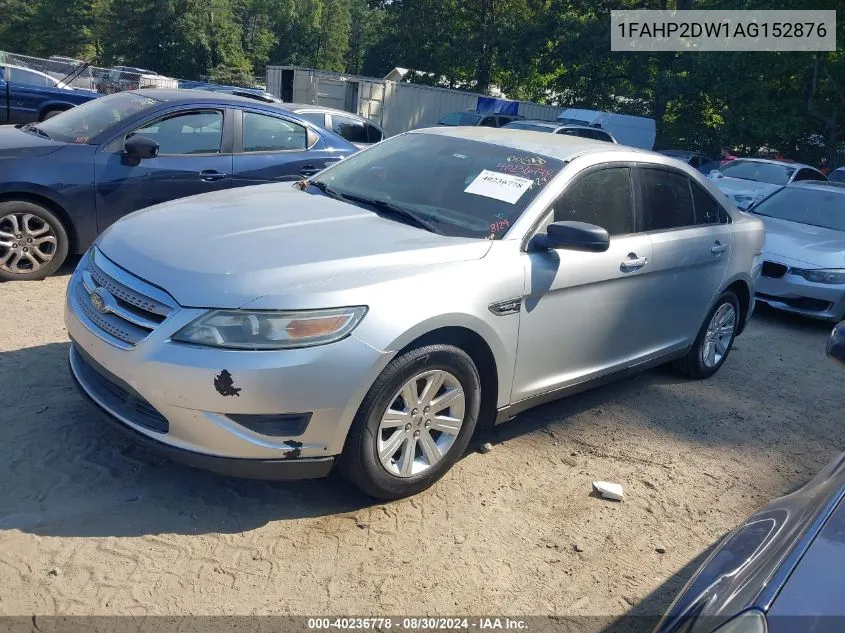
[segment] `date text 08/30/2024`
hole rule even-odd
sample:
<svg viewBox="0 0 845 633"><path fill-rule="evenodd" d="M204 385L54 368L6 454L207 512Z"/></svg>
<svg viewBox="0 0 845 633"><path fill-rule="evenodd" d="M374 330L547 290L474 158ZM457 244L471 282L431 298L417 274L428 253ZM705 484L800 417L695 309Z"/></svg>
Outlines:
<svg viewBox="0 0 845 633"><path fill-rule="evenodd" d="M404 617L400 618L382 617L339 617L335 618L308 618L307 623L308 630L383 630L392 629L414 631L457 630L463 631L475 629L480 630L519 630L524 631L528 628L525 620L507 617L481 617L477 618L457 617Z"/></svg>

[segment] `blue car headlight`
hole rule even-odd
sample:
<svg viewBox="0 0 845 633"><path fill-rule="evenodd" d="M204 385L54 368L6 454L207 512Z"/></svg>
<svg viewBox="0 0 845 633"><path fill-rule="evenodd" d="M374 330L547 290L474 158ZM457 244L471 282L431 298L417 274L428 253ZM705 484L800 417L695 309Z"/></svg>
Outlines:
<svg viewBox="0 0 845 633"><path fill-rule="evenodd" d="M740 614L730 620L714 631L714 633L767 633L767 623L764 613L756 609L751 609Z"/></svg>
<svg viewBox="0 0 845 633"><path fill-rule="evenodd" d="M790 273L800 276L810 282L833 285L845 284L845 269L791 269Z"/></svg>

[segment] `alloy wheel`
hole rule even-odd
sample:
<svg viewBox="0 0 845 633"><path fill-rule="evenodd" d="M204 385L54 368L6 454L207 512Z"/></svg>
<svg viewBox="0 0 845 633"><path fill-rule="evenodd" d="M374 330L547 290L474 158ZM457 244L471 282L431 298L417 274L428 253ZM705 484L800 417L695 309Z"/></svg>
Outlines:
<svg viewBox="0 0 845 633"><path fill-rule="evenodd" d="M707 328L702 347L702 362L708 368L716 367L721 363L731 344L735 331L737 316L736 311L731 303L724 303L715 312Z"/></svg>
<svg viewBox="0 0 845 633"><path fill-rule="evenodd" d="M53 259L57 249L57 236L52 226L42 218L34 214L21 212L13 212L0 217L0 270L15 274L25 274L39 270Z"/></svg>
<svg viewBox="0 0 845 633"><path fill-rule="evenodd" d="M430 370L418 374L409 380L396 392L382 417L377 434L377 452L380 463L392 475L405 478L421 474L440 462L454 444L463 425L465 413L465 395L459 380L447 370Z"/></svg>

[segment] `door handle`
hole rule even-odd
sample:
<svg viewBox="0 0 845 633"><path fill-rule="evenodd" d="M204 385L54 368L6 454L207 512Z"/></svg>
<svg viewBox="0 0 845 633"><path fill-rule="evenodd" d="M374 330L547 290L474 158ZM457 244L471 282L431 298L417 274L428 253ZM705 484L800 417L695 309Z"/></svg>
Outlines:
<svg viewBox="0 0 845 633"><path fill-rule="evenodd" d="M202 180L206 182L213 182L224 178L228 175L214 170L205 170L198 173Z"/></svg>
<svg viewBox="0 0 845 633"><path fill-rule="evenodd" d="M316 167L313 165L305 165L299 172L300 175L306 176L310 176L315 174L322 170L322 167Z"/></svg>
<svg viewBox="0 0 845 633"><path fill-rule="evenodd" d="M710 252L714 254L719 254L723 252L727 249L727 245L721 244L721 243L717 241L714 246L711 247Z"/></svg>
<svg viewBox="0 0 845 633"><path fill-rule="evenodd" d="M628 259L621 261L621 269L624 271L636 270L643 267L647 264L647 257L641 257L637 258L633 253Z"/></svg>

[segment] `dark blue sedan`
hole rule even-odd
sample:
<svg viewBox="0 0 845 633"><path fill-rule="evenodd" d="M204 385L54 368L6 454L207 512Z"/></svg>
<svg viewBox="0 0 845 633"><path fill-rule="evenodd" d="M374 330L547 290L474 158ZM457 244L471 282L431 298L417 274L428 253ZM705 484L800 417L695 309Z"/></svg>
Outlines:
<svg viewBox="0 0 845 633"><path fill-rule="evenodd" d="M109 95L82 105L40 123L17 126L0 126L0 280L38 280L54 272L69 253L82 253L108 225L132 211L177 198L234 187L300 179L311 176L329 164L357 151L348 141L277 106L234 95L206 91L146 89Z"/></svg>
<svg viewBox="0 0 845 633"><path fill-rule="evenodd" d="M845 452L831 462L807 485L795 492L772 502L754 514L722 541L682 591L656 628L654 633L839 633L845 630ZM834 329L828 344L827 355L841 363L845 363L845 321Z"/></svg>

